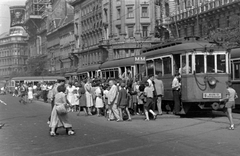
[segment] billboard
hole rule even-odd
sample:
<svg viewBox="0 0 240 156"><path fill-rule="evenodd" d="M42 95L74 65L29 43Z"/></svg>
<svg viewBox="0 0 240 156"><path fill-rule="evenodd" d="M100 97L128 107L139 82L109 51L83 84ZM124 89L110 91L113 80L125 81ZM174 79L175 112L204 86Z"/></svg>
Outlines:
<svg viewBox="0 0 240 156"><path fill-rule="evenodd" d="M16 26L20 26L24 25L25 15L25 6L11 6L10 9L10 16L11 20L10 21L10 25L11 27Z"/></svg>

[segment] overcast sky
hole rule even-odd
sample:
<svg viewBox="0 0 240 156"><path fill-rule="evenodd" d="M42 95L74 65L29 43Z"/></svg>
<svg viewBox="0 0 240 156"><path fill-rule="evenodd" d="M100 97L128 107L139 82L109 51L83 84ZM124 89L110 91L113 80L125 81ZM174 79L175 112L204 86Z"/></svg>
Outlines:
<svg viewBox="0 0 240 156"><path fill-rule="evenodd" d="M10 23L10 15L9 6L12 6L25 5L26 0L0 0L0 34L5 33L3 32L7 32L9 31Z"/></svg>

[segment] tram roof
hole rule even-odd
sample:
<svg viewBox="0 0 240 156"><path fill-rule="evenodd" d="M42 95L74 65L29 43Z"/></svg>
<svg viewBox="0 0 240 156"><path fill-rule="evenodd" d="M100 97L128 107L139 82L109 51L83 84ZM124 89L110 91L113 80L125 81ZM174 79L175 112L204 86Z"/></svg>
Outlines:
<svg viewBox="0 0 240 156"><path fill-rule="evenodd" d="M190 42L186 43L178 44L176 45L164 48L158 49L144 53L140 56L145 56L145 57L158 55L161 54L176 54L184 52L188 52L194 50L205 50L206 48L208 49L212 49L210 48L214 49L215 44L207 42L191 42L189 43Z"/></svg>
<svg viewBox="0 0 240 156"><path fill-rule="evenodd" d="M121 67L133 65L135 61L135 57L130 57L128 58L120 59L116 60L108 61L104 63L100 66L100 69L112 68L117 67Z"/></svg>
<svg viewBox="0 0 240 156"><path fill-rule="evenodd" d="M77 73L82 73L92 71L98 70L100 66L100 64L94 64L96 65L86 66L88 67L78 69Z"/></svg>
<svg viewBox="0 0 240 156"><path fill-rule="evenodd" d="M236 49L231 49L231 53L230 51L231 55L231 59L240 59L240 48L234 48Z"/></svg>
<svg viewBox="0 0 240 156"><path fill-rule="evenodd" d="M14 77L10 80L21 81L26 81L24 80L29 81L51 81L62 80L66 80L66 78L61 76L35 76L31 77L32 76L28 77Z"/></svg>

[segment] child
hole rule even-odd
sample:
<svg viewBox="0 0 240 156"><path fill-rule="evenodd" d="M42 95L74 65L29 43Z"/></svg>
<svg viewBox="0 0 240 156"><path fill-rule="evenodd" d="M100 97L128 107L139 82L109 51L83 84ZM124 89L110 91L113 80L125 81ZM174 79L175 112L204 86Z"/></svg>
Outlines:
<svg viewBox="0 0 240 156"><path fill-rule="evenodd" d="M138 97L137 95L138 103L138 111L141 115L145 114L142 112L144 112L144 108L143 107L145 101L146 103L146 98L144 94L144 91L145 87L143 84L139 86L138 91Z"/></svg>
<svg viewBox="0 0 240 156"><path fill-rule="evenodd" d="M156 120L157 116L153 111L151 108L152 108L153 102L153 87L150 87L149 83L147 81L145 85L146 85L146 86L144 90L144 93L146 97L146 102L144 104L144 109L146 118L145 121L149 121L149 112L153 115L153 119Z"/></svg>

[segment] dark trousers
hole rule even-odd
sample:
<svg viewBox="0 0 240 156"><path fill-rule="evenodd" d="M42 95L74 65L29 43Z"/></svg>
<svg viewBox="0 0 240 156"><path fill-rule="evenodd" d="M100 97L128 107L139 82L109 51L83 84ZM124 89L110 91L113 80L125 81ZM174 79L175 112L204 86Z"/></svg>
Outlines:
<svg viewBox="0 0 240 156"><path fill-rule="evenodd" d="M180 95L178 90L173 90L173 94L174 106L174 113L179 113L180 111Z"/></svg>
<svg viewBox="0 0 240 156"><path fill-rule="evenodd" d="M46 101L47 103L47 97L48 91L46 90L41 91L44 93L42 93L42 97L45 103Z"/></svg>

